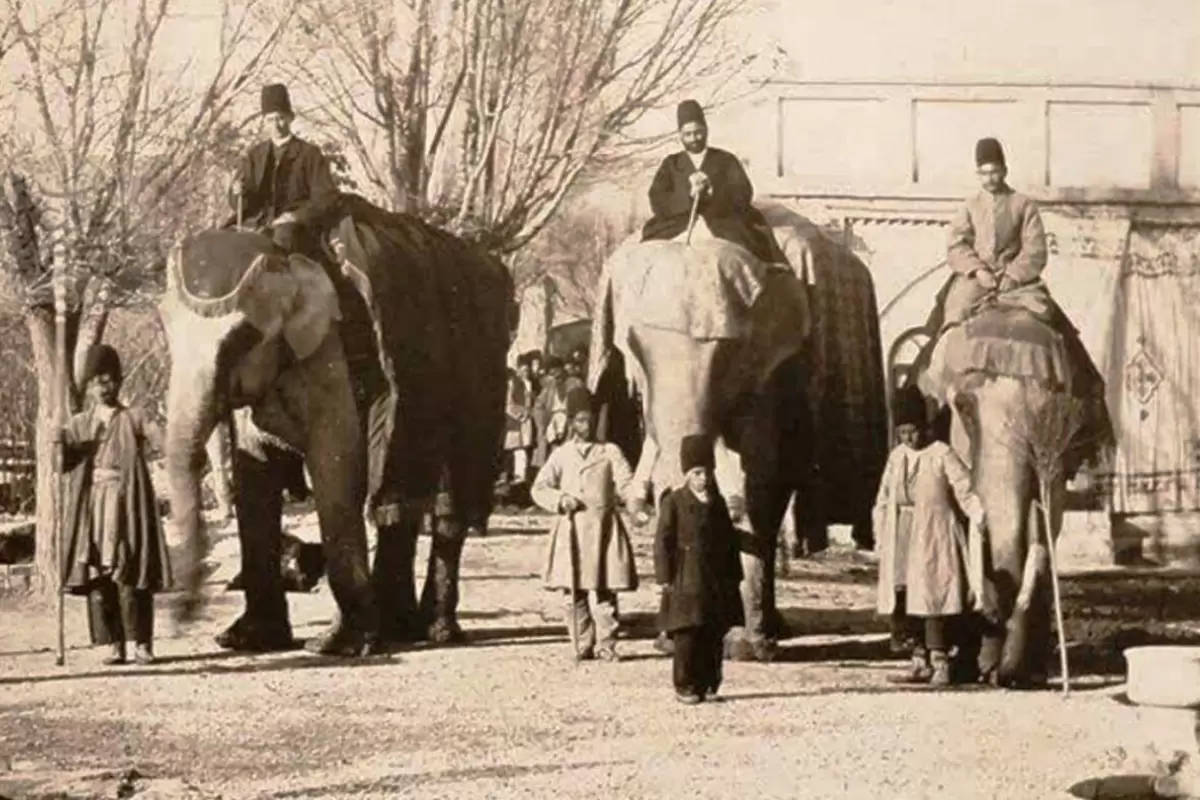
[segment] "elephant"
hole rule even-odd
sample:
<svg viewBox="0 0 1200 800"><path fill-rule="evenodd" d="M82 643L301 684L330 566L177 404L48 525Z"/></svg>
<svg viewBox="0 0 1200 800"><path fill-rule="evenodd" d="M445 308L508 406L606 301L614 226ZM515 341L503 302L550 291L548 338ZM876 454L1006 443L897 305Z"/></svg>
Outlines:
<svg viewBox="0 0 1200 800"><path fill-rule="evenodd" d="M738 245L717 240L626 242L606 263L598 289L589 363L589 387L596 391L628 383L632 388L624 398L609 390L596 396L603 413L615 421L630 417L614 411L638 394L645 433L635 474L640 513L649 494L656 504L667 490L680 483L679 445L686 434L706 433L715 441L717 481L742 532L744 627L730 631L726 652L739 660L770 660L785 629L775 598L775 563L781 525L791 501L795 525L816 550L824 547L826 525L832 522L858 523L869 516L875 488L887 456L884 378L873 287L866 266L806 219L779 205L762 208L792 267L764 266Z"/></svg>
<svg viewBox="0 0 1200 800"><path fill-rule="evenodd" d="M292 635L280 566L282 497L296 452L303 455L319 520L327 578L340 612L328 630L307 645L318 653L352 655L373 652L388 641L461 640L457 618L459 561L467 532L486 532L504 427L505 357L518 320L513 281L507 266L486 251L410 216L385 211L356 195L343 195L324 243L332 267L299 254L283 254L265 234L235 229L201 231L178 244L168 260L168 287L159 307L172 358L168 390L167 471L173 520L184 546L183 595L176 617L190 619L201 602L201 561L206 547L199 503L199 479L205 444L219 420L234 421L234 499L241 550L246 612L216 640L223 648L256 652L291 647ZM426 583L418 606L413 562L422 519L437 504ZM369 559L364 513L370 515L378 531L373 565Z"/></svg>
<svg viewBox="0 0 1200 800"><path fill-rule="evenodd" d="M988 599L962 643L965 676L1003 687L1037 687L1045 684L1053 650L1052 601L1049 554L1060 532L1067 482L1084 462L1100 464L1113 440L1102 382L1084 351L1056 329L1054 316L1039 316L1020 306L1001 303L992 305L964 323L948 329L929 346L945 348L935 376L927 358L921 357L917 383L936 400L946 399L950 444L972 470L973 490L983 503L987 521L983 558ZM1040 501L1051 510L1049 531L1037 507ZM1049 497L1040 497L1039 475L1047 478Z"/></svg>

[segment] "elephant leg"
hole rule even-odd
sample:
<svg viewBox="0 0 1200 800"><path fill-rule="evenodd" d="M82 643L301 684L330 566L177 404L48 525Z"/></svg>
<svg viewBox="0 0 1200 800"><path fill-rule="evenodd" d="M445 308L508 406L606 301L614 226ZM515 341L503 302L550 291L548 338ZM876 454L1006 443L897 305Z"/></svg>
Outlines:
<svg viewBox="0 0 1200 800"><path fill-rule="evenodd" d="M381 635L385 640L398 643L410 643L423 640L425 632L420 618L416 597L414 563L423 513L417 506L404 506L399 513L399 519L388 524L379 523L372 576L375 593L381 616Z"/></svg>
<svg viewBox="0 0 1200 800"><path fill-rule="evenodd" d="M427 636L430 641L441 644L460 642L465 638L456 616L459 597L459 574L462 551L466 534L466 526L453 517L439 517L435 516L433 526L427 574L420 603L420 616L428 622Z"/></svg>
<svg viewBox="0 0 1200 800"><path fill-rule="evenodd" d="M1050 583L1049 554L1043 544L1028 548L1017 601L1009 620L1007 633L998 670L998 682L1003 685L1018 687L1040 686L1045 684L1052 647L1052 589ZM1027 530L1034 534L1037 542L1045 542L1043 525L1037 510L1031 505Z"/></svg>
<svg viewBox="0 0 1200 800"><path fill-rule="evenodd" d="M290 649L294 646L281 567L282 543L282 489L278 467L268 449L255 446L252 451L239 446L233 455L236 492L234 498L238 522L238 533L241 552L241 583L245 596L245 613L216 638L217 644L223 648L237 651L262 652Z"/></svg>

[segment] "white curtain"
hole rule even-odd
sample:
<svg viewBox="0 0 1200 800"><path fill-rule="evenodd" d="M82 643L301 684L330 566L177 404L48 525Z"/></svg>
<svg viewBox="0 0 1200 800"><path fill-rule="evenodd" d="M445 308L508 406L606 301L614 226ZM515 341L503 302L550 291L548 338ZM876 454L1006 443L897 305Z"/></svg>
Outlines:
<svg viewBox="0 0 1200 800"><path fill-rule="evenodd" d="M1200 246L1200 227L1134 222L1114 304L1114 339L1105 374L1108 385L1109 406L1117 433L1117 447L1112 468L1110 499L1114 513L1150 513L1200 510Z"/></svg>

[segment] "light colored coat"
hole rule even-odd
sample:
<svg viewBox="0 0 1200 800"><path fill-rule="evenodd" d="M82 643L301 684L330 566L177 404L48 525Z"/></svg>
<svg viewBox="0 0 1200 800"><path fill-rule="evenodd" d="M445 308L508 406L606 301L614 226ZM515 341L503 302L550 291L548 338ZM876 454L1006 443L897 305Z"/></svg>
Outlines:
<svg viewBox="0 0 1200 800"><path fill-rule="evenodd" d="M889 457L873 511L880 552L878 611L883 614L893 613L896 585L906 586L907 613L919 617L958 614L980 609L983 596L982 547L978 526L984 516L983 505L971 489L971 476L959 457L944 442L935 442L918 451L899 445ZM955 500L975 526L970 544L955 514ZM911 526L906 538L904 528Z"/></svg>
<svg viewBox="0 0 1200 800"><path fill-rule="evenodd" d="M1043 224L1035 202L1031 198L1007 188L994 194L984 191L968 200L951 221L948 237L947 262L955 276L946 296L944 324L961 322L987 293L977 281L969 277L975 270L989 270L999 279L999 292L1010 296L1005 299L1019 304L1034 303L1034 313L1043 313L1049 294L1040 278L1047 262L1047 243Z"/></svg>
<svg viewBox="0 0 1200 800"><path fill-rule="evenodd" d="M551 453L535 479L531 491L533 501L546 510L559 514L550 533L544 580L546 589L571 589L572 531L577 555L577 590L631 591L637 589L638 581L630 538L616 507L617 500L626 497L632 482L632 470L617 446L610 443L568 441ZM576 512L573 519L562 513L561 502L565 493L583 502L583 508Z"/></svg>

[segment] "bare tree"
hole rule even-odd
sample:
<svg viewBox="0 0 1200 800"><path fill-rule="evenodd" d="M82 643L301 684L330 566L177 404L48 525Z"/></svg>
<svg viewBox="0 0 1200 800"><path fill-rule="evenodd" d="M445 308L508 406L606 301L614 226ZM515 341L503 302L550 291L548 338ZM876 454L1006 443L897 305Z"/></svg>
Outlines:
<svg viewBox="0 0 1200 800"><path fill-rule="evenodd" d="M754 54L739 58L728 39L728 25L756 5L753 0L573 0L318 0L307 5L297 29L296 67L301 80L320 98L314 117L346 140L371 189L397 209L419 213L459 233L477 237L497 252L514 253L539 233L584 173L641 151L659 139L631 135L645 113L684 93L725 89L762 61Z"/></svg>
<svg viewBox="0 0 1200 800"><path fill-rule="evenodd" d="M180 0L0 0L13 36L0 90L7 118L20 121L0 143L0 160L8 165L0 198L0 231L6 236L5 271L21 297L38 379L37 463L52 464L55 323L50 288L52 238L66 254L69 289L65 339L77 375L88 347L103 338L111 307L125 296L139 293L164 246L203 213L213 144L231 136L226 117L238 90L253 78L278 45L294 8L294 0L222 0L206 18L180 16L191 5ZM38 564L44 588L53 588L56 543L51 535L57 507L53 476L43 468L38 477ZM213 46L203 61L193 46L171 49L172 40L195 42L195 27L206 26ZM78 405L78 392L72 388L71 406Z"/></svg>
<svg viewBox="0 0 1200 800"><path fill-rule="evenodd" d="M613 215L593 206L568 200L535 240L513 256L513 270L519 293L546 274L552 279L556 296L552 300L557 307L591 319L595 310L595 293L604 264L621 243L636 230L637 221L631 210L623 215Z"/></svg>

